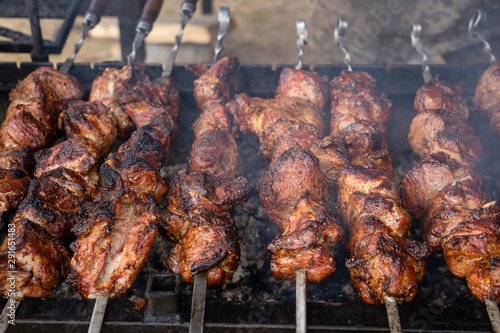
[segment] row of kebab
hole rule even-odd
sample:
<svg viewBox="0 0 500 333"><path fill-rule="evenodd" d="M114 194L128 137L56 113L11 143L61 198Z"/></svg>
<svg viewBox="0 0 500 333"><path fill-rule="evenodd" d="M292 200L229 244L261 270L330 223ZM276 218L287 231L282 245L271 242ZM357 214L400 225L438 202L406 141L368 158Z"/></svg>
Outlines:
<svg viewBox="0 0 500 333"><path fill-rule="evenodd" d="M335 255L338 244L345 242L349 255L345 264L363 303L384 303L387 296L399 303L411 301L424 274L425 258L441 250L453 275L465 279L476 299L500 302L500 204L487 198L475 164L481 153L481 140L468 124L469 109L461 86L434 78L417 90L414 105L416 113L407 138L411 148L422 159L405 174L399 186L395 183L393 165L384 136L392 102L377 90L375 79L367 72L345 71L331 81L310 70L286 68L282 71L274 98L266 99L237 93L239 64L235 57L226 57L209 67L194 64L187 69L199 78L194 81L194 96L201 113L192 126L195 137L187 164L168 185L160 173L177 130L177 118L183 107L173 77L151 78L145 66L134 62L119 69L107 69L94 80L87 102L82 100L87 94L75 78L46 66L31 72L9 95L10 104L0 130L0 211L8 234L0 248L0 292L7 298L12 292L12 280L15 276L15 290L27 297L46 297L64 281L85 297L122 296L131 286L145 263L158 232L175 243L166 260L172 272L181 274L184 281L193 282L196 274L208 271L208 285L213 288L230 281L239 264L240 251L236 228L229 211L234 205L245 203L256 190L269 219L279 226L280 232L269 245L273 278L294 280L298 270L305 270L307 282L320 282L336 270ZM486 71L477 85L472 111L491 118L491 129L500 135L500 61ZM245 179L238 149L238 132L257 135L260 145L258 153L270 160L269 168L256 185ZM423 242L408 238L412 220L422 221ZM324 119L326 109L332 112L328 130ZM109 154L118 139L124 141L116 152ZM334 196L334 208L326 203Z"/></svg>

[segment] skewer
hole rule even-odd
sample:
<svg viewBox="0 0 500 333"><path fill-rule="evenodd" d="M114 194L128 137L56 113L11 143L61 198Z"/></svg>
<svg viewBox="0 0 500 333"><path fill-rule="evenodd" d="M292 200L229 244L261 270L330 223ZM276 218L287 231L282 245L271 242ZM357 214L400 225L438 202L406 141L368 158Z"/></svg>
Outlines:
<svg viewBox="0 0 500 333"><path fill-rule="evenodd" d="M306 304L307 299L306 288L306 269L299 269L296 273L296 333L305 333L307 330L307 308Z"/></svg>
<svg viewBox="0 0 500 333"><path fill-rule="evenodd" d="M205 313L206 296L208 272L204 271L196 274L195 276L193 289L191 313L189 333L202 333L203 329ZM222 42L228 31L230 19L230 14L229 7L221 6L218 16L219 26L217 37L217 44L214 50L214 63L217 62L219 55L224 48Z"/></svg>
<svg viewBox="0 0 500 333"><path fill-rule="evenodd" d="M207 277L208 273L206 271L196 274L194 282L192 299L191 314L189 333L202 333L203 331L204 320L205 312L206 299Z"/></svg>
<svg viewBox="0 0 500 333"><path fill-rule="evenodd" d="M394 298L388 296L384 296L384 301L388 318L390 332L393 333L402 332L402 331L399 314L397 304Z"/></svg>
<svg viewBox="0 0 500 333"><path fill-rule="evenodd" d="M491 300L485 299L484 301L490 321L491 325L493 329L493 332L498 333L500 333L500 312L497 304Z"/></svg>
<svg viewBox="0 0 500 333"><path fill-rule="evenodd" d="M177 54L182 38L185 26L189 20L193 15L196 9L196 0L185 0L181 5L181 9L180 14L181 18L180 23L180 29L175 38L175 43L170 52L163 72L163 76L170 76L172 72Z"/></svg>
<svg viewBox="0 0 500 333"><path fill-rule="evenodd" d="M68 57L60 69L61 72L67 74L72 66L74 62L75 58L77 54L80 50L83 45L84 41L88 35L90 30L94 28L99 22L102 14L107 4L107 0L93 0L90 5L89 10L87 11L83 20L83 23L80 40L74 44L74 50L73 54Z"/></svg>
<svg viewBox="0 0 500 333"><path fill-rule="evenodd" d="M137 51L141 46L145 38L150 32L163 4L163 0L147 0L144 5L142 13L140 18L136 27L136 34L133 41L132 46L132 52L128 55L127 60L128 63L135 61Z"/></svg>
<svg viewBox="0 0 500 333"><path fill-rule="evenodd" d="M478 39L483 43L483 51L488 54L490 58L489 63L490 61L490 65L494 63L496 59L493 53L490 45L487 41L485 37L482 33L476 31L476 29L481 19L485 14L482 10L478 10L477 11L471 19L470 19L468 27L468 33L469 35Z"/></svg>
<svg viewBox="0 0 500 333"><path fill-rule="evenodd" d="M425 83L429 82L432 78L431 72L429 67L428 64L428 58L420 39L422 28L420 23L414 23L412 27L411 38L412 45L422 56L422 64L424 81Z"/></svg>
<svg viewBox="0 0 500 333"><path fill-rule="evenodd" d="M108 300L108 295L106 294L104 295L99 295L96 299L92 316L89 328L88 333L99 333L101 329L102 326L105 313Z"/></svg>
<svg viewBox="0 0 500 333"><path fill-rule="evenodd" d="M338 20L337 25L334 31L334 39L335 43L339 46L344 53L344 62L349 70L347 71L352 71L351 59L347 43L344 42L343 38L345 34L348 27L348 22L344 18L340 17ZM388 318L390 333L398 333L402 332L399 313L396 301L393 297L384 296L384 301Z"/></svg>
<svg viewBox="0 0 500 333"><path fill-rule="evenodd" d="M7 329L9 325L9 320L14 320L15 316L15 313L22 300L24 296L21 292L17 292L12 295L9 298L1 314L0 315L0 333L4 333Z"/></svg>
<svg viewBox="0 0 500 333"><path fill-rule="evenodd" d="M305 333L307 330L307 302L306 283L307 285L306 276L306 269L302 268L296 271L296 333ZM307 43L308 33L305 21L302 19L296 20L296 27L298 39L297 38L296 44L299 50L297 57L298 63L294 69L301 70L303 67L304 47Z"/></svg>
<svg viewBox="0 0 500 333"><path fill-rule="evenodd" d="M221 6L220 9L218 16L219 25L219 29L217 35L217 43L215 49L215 53L213 62L216 63L218 59L220 54L224 48L222 42L228 31L229 27L230 20L230 16L229 7L225 6Z"/></svg>
<svg viewBox="0 0 500 333"><path fill-rule="evenodd" d="M346 43L342 40L345 35L346 31L348 27L348 22L344 19L342 17L338 17L337 25L334 31L334 41L341 49L344 53L344 58L343 62L347 65L348 71L352 71L350 54Z"/></svg>

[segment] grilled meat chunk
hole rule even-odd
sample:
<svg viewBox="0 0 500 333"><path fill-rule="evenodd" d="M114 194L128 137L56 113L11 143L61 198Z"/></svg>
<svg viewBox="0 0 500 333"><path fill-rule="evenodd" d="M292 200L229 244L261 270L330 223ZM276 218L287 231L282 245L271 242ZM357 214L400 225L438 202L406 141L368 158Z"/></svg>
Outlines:
<svg viewBox="0 0 500 333"><path fill-rule="evenodd" d="M343 162L342 152L336 149L334 143L321 141L324 127L323 110L328 101L327 88L324 80L317 73L286 68L282 71L274 99L252 98L244 94L239 94L228 106L235 118L235 123L242 132L256 134L260 141L259 153L272 160L269 168L259 182L259 198L269 218L279 226L282 233L275 238L267 249L272 253L271 270L274 279L295 279L296 270L305 269L307 282L319 282L335 271L334 248L342 236L342 230L336 223L333 213L328 209L325 203L330 197L329 185L325 177L326 173L335 173L335 167Z"/></svg>
<svg viewBox="0 0 500 333"><path fill-rule="evenodd" d="M500 62L497 61L486 70L481 77L476 88L473 103L473 111L490 118L490 129L499 135L500 135L500 71Z"/></svg>
<svg viewBox="0 0 500 333"><path fill-rule="evenodd" d="M330 82L331 112L330 134L335 138L328 138L327 150L333 157L337 170L325 173L330 177L329 181L335 184L336 192L336 206L338 215L349 231L348 249L350 256L347 263L351 279L364 303L385 303L385 297L393 297L399 302L409 301L415 296L418 284L423 277L424 263L423 259L428 253L427 247L406 238L410 228L410 214L402 204L393 175L392 159L388 151L383 134L392 104L388 99L377 90L375 79L367 73L343 71L340 76Z"/></svg>
<svg viewBox="0 0 500 333"><path fill-rule="evenodd" d="M121 103L126 103L125 115L133 120L137 129L126 143L121 145L117 152L111 155L99 170L98 193L95 201L86 204L85 217L75 227L76 236L75 251L70 263L70 271L66 282L78 291L82 296L92 298L102 295L117 297L126 292L132 285L148 257L149 252L158 232L159 211L156 205L163 199L169 188L160 175L160 170L168 154L171 141L177 129L175 120L179 110L179 95L175 84L171 78L159 78L153 81L146 74L145 66L132 64L117 72L111 71L106 73L96 89L102 89L101 84L107 80L114 80L113 75L119 75L114 88L106 91L104 95L114 108ZM127 129L123 122L118 127L118 131ZM131 89L131 83L141 79Z"/></svg>
<svg viewBox="0 0 500 333"><path fill-rule="evenodd" d="M194 95L201 113L194 123L193 128L195 136L187 166L176 175L167 196L167 207L160 222L160 232L176 244L169 254L167 262L173 272L182 274L183 280L192 283L196 273L208 270L208 287L215 287L228 282L232 277L239 264L240 253L235 224L228 212L233 205L245 203L253 192L253 187L242 175L241 160L232 130L232 117L224 104L232 98L237 85L238 61L235 57L227 57L220 60L209 69L201 64L190 67L190 71L199 77L194 83Z"/></svg>
<svg viewBox="0 0 500 333"><path fill-rule="evenodd" d="M480 153L480 142L473 131L466 123L468 112L463 99L461 86L455 86L435 79L420 88L414 103L419 114L412 122L409 140L413 148L423 159L404 175L401 184L402 198L416 218L424 218L423 228L425 241L436 251L442 249L449 269L457 277L465 277L472 292L479 300L489 299L496 302L500 301L500 284L498 264L500 256L500 214L500 206L495 202L489 202L482 188L481 176L473 169ZM430 101L436 102L441 110L420 110L423 106L430 107ZM477 94L476 108L481 108L481 94L486 88L482 85Z"/></svg>
<svg viewBox="0 0 500 333"><path fill-rule="evenodd" d="M26 195L28 188L33 167L32 153L51 145L55 139L57 128L57 120L67 101L79 99L84 96L84 89L74 78L48 67L40 67L27 76L24 80L20 81L14 90L10 92L9 98L11 102L7 110L6 117L0 128L0 178L2 179L0 187L0 219L5 220L9 211L15 209Z"/></svg>

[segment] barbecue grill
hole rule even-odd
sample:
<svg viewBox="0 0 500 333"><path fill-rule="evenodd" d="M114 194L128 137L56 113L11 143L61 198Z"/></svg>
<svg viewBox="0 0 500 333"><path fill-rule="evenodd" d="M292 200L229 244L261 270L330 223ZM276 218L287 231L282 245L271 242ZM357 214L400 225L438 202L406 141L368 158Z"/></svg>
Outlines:
<svg viewBox="0 0 500 333"><path fill-rule="evenodd" d="M266 248L278 232L278 228L268 220L256 194L246 204L235 207L232 212L237 228L242 253L240 267L230 283L207 293L205 328L207 332L295 331L295 284L290 281L276 281L272 278L269 265L270 255ZM166 256L173 244L159 236L151 251L149 260L132 287L122 298L109 300L103 324L103 332L141 331L146 332L188 332L193 285L180 282L179 276L170 273L165 262ZM427 259L426 272L416 297L409 303L398 306L404 331L449 332L478 332L491 331L491 326L484 304L473 298L464 280L456 278L449 271L441 253ZM309 331L333 331L388 332L386 309L383 305L369 305L361 303L344 265L344 257L341 248L337 259L338 269L333 275L318 283L307 285L307 322ZM413 104L415 93L423 83L421 65L401 66L354 66L356 70L366 71L375 77L379 90L387 95L393 102L386 138L393 161L397 183L418 159L405 140L414 115ZM16 313L16 325L9 327L8 332L28 332L36 330L66 332L86 332L95 300L85 299L64 283L45 299L31 298L23 300ZM178 133L173 142L170 155L162 171L164 177L170 182L177 171L184 167L193 138L190 127L198 113L193 94L194 77L182 66L174 66L172 73L181 94L181 108ZM498 198L500 191L500 156L497 152L498 139L489 129L486 120L472 118L470 124L481 137L483 152L479 164L488 196L493 199ZM294 66L243 65L240 70L240 86L238 91L253 96L268 98L273 97L281 69ZM33 62L29 63L0 63L0 114L3 121L8 104L8 93L21 80L36 68L50 63ZM431 72L452 83L465 82L465 96L471 100L477 83L488 64L455 66L430 66ZM252 136L241 134L238 140L240 153L244 162L245 176L255 183L267 168L269 161L257 156L259 142ZM118 62L94 63L74 63L69 72L89 91L92 81L107 68L121 68L123 63ZM318 65L313 70L331 79L337 76L346 66ZM147 68L154 78L162 75L162 66L149 64ZM419 225L414 222L411 234L418 239L421 233ZM0 307L7 303L1 299Z"/></svg>

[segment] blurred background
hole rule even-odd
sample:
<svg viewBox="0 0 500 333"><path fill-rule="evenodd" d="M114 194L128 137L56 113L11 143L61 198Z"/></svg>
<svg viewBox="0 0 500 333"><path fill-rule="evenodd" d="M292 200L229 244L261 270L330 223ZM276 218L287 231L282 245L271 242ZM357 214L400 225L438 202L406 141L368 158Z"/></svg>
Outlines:
<svg viewBox="0 0 500 333"><path fill-rule="evenodd" d="M494 52L500 50L500 1L474 0L386 0L212 0L199 0L196 14L187 25L176 63L208 63L212 61L218 25L217 14L220 6L230 6L231 24L230 31L224 42L225 49L221 55L236 55L242 64L293 64L297 62L296 33L295 21L305 18L309 34L308 43L305 48L305 63L313 66L317 64L342 64L343 54L334 44L333 33L338 17L344 17L350 24L344 40L350 45L353 64L367 64L382 65L419 63L421 57L411 48L410 33L412 22L422 23L422 41L430 58L430 64L469 64L489 61L477 39L467 36L467 24L478 8L488 14L477 27L490 41ZM144 0L121 0L110 2L99 25L92 30L77 58L76 62L120 61L130 50L130 45ZM164 1L160 15L146 40L145 59L146 63L161 63L165 61L179 29L179 11L182 0ZM30 35L29 20L20 17L17 5L24 6L25 0L0 0L0 12L1 42L15 44L25 35ZM89 1L83 1L60 54L49 54L49 62L62 62L72 53L74 43L79 39L83 14L89 6ZM38 0L39 12L47 17L64 16L65 9L71 0ZM43 39L54 40L64 21L58 18L42 18L41 23ZM0 62L31 62L30 53L14 53L0 52ZM130 37L123 36L127 30Z"/></svg>

